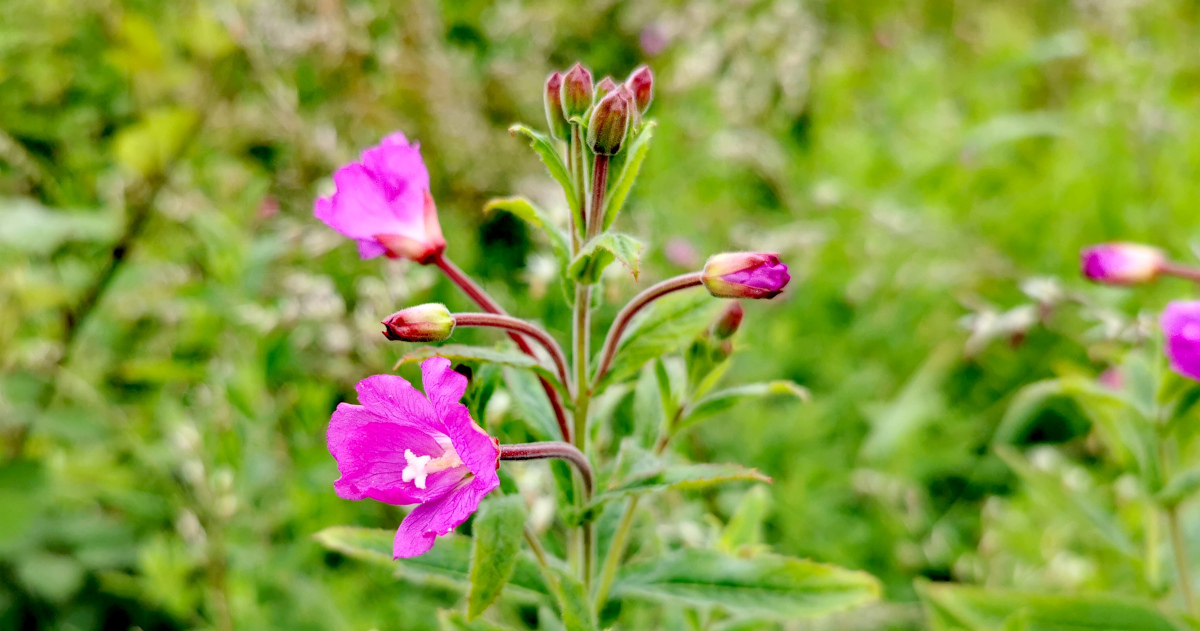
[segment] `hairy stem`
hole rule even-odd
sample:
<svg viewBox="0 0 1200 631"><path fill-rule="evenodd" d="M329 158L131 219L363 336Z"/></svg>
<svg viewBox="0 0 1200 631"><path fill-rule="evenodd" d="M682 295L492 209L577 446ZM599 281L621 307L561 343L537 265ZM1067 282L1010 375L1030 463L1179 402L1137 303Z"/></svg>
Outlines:
<svg viewBox="0 0 1200 631"><path fill-rule="evenodd" d="M560 380L567 389L571 391L571 383L565 356L557 341L546 331L529 322L508 315L491 313L456 313L452 315L456 326L467 327L480 327L497 328L525 335L539 342L552 358Z"/></svg>
<svg viewBox="0 0 1200 631"><path fill-rule="evenodd" d="M572 122L571 127L572 133L571 140L568 146L569 158L571 164L570 171L575 190L575 205L579 209L578 224L572 234L572 255L577 254L580 247L580 235L586 233L588 229L587 222L587 212L584 204L586 199L584 153L584 144L581 126Z"/></svg>
<svg viewBox="0 0 1200 631"><path fill-rule="evenodd" d="M1191 616L1197 616L1197 611L1193 596L1186 544L1180 520L1177 506L1171 506L1166 512L1175 562L1179 576L1179 591L1185 602L1185 608Z"/></svg>
<svg viewBox="0 0 1200 631"><path fill-rule="evenodd" d="M458 286L477 304L487 312L500 315L507 315L503 308L497 303L474 281L444 255L438 255L434 262L452 282ZM552 384L543 377L538 378L553 410L564 440L571 440L570 426L559 394ZM521 334L510 332L509 334L520 350L526 354L534 356L532 348Z"/></svg>
<svg viewBox="0 0 1200 631"><path fill-rule="evenodd" d="M583 480L587 499L592 497L594 485L594 476L590 463L584 454L572 444L559 441L541 441L543 442L508 444L499 444L500 460L519 460L556 459L564 460L573 464Z"/></svg>
<svg viewBox="0 0 1200 631"><path fill-rule="evenodd" d="M593 175L591 195L590 214L587 225L588 240L603 232L604 215L604 201L607 185L608 169L610 157L606 155L596 155L594 161Z"/></svg>
<svg viewBox="0 0 1200 631"><path fill-rule="evenodd" d="M669 293L701 285L701 272L695 272L671 278L648 288L633 298L617 315L606 336L597 369L592 384L592 388L605 376L614 359L621 336L635 315L642 309L657 299Z"/></svg>

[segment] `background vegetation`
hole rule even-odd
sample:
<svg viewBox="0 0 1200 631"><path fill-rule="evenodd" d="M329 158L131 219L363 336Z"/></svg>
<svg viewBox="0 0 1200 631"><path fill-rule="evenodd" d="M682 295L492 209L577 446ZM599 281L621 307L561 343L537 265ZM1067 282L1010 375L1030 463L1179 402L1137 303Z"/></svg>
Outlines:
<svg viewBox="0 0 1200 631"><path fill-rule="evenodd" d="M1154 242L1187 260L1200 224L1200 9L1188 1L808 2L777 0L450 2L7 0L0 28L0 422L8 452L0 479L0 628L436 628L436 610L457 601L450 589L395 582L387 571L323 551L310 535L334 523L392 527L403 513L392 506L338 500L323 434L332 409L363 376L386 371L402 350L379 335L381 317L404 305L434 300L466 305L435 271L399 262L360 261L353 247L311 217L311 203L337 166L397 128L421 142L453 258L559 336L569 334L546 246L510 217L480 213L487 198L520 192L566 214L538 160L505 129L518 119L542 128L541 81L577 59L619 78L644 60L657 72L654 146L622 222L650 245L643 277L653 280L694 268L718 248L775 249L794 267L791 290L772 303L747 305L738 381L784 377L809 387L813 403L768 402L740 407L699 428L680 447L698 459L742 461L775 478L761 539L783 552L869 571L884 581L886 602L814 625L826 628L925 628L913 580L948 581L1058 593L1101 591L1178 601L1063 511L1049 510L993 448L995 430L1018 387L1055 375L1097 376L1148 331L1137 317L1193 290L1173 283L1137 293L1085 287L1076 272L1079 247L1109 238ZM1060 403L1031 416L1010 456L1103 505L1140 546L1146 522L1136 493L1076 407ZM712 523L664 514L663 538L684 541L712 536ZM615 275L606 286L613 302L636 291L630 279ZM732 515L741 491L710 497L717 514ZM1200 551L1195 510L1183 505L1188 539ZM500 399L487 412L492 424L512 415ZM1064 294L1084 304L1063 309Z"/></svg>

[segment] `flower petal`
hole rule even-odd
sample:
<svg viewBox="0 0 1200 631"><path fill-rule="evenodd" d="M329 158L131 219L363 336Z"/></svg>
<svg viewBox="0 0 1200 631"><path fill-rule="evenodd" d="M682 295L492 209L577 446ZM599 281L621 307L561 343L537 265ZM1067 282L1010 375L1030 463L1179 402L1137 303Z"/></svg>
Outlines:
<svg viewBox="0 0 1200 631"><path fill-rule="evenodd" d="M435 435L440 434L447 435L444 424L435 408L428 399L405 379L395 375L374 375L361 380L356 386L359 402L364 406L377 415L394 421L419 427L428 434Z"/></svg>
<svg viewBox="0 0 1200 631"><path fill-rule="evenodd" d="M413 198L394 203L384 184L379 181L372 172L361 164L353 163L338 170L333 176L337 191L332 198L332 213L326 223L346 236L355 239L367 239L379 234L396 234L420 240L424 238L423 195L421 191L405 196ZM402 204L408 204L411 208L405 208Z"/></svg>
<svg viewBox="0 0 1200 631"><path fill-rule="evenodd" d="M333 414L327 433L328 448L336 460L341 477L335 481L335 489L340 497L353 500L369 498L391 504L409 504L426 500L447 492L447 480L427 480L426 489L418 489L413 483L402 481L403 471L408 464L404 456L406 448L421 454L441 454L442 449L434 437L415 425L403 423L381 416L362 406L342 403Z"/></svg>
<svg viewBox="0 0 1200 631"><path fill-rule="evenodd" d="M1161 314L1161 327L1166 338L1165 345L1171 368L1180 375L1200 382L1200 301L1172 301Z"/></svg>
<svg viewBox="0 0 1200 631"><path fill-rule="evenodd" d="M481 499L499 485L498 479L492 480L484 480L480 478L472 478L440 497L417 506L403 520L395 536L393 550L394 558L408 558L421 555L431 549L437 536L449 534L452 530L463 523L477 509Z"/></svg>
<svg viewBox="0 0 1200 631"><path fill-rule="evenodd" d="M451 369L451 363L449 359L435 356L425 360L421 365L422 373L422 381L425 393L439 417L444 420L459 402L464 394L468 384L467 378Z"/></svg>
<svg viewBox="0 0 1200 631"><path fill-rule="evenodd" d="M388 250L375 239L358 239L357 242L361 259L371 259L386 253Z"/></svg>

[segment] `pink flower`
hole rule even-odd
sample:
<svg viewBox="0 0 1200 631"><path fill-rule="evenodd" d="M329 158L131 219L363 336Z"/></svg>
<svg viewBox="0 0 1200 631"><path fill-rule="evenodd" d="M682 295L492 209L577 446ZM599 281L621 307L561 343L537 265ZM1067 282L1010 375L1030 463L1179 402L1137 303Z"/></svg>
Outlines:
<svg viewBox="0 0 1200 631"><path fill-rule="evenodd" d="M787 266L780 261L778 255L771 253L736 252L716 254L710 257L706 264L702 274L702 281L711 294L717 297L759 299L769 299L779 295L790 280Z"/></svg>
<svg viewBox="0 0 1200 631"><path fill-rule="evenodd" d="M467 385L467 378L450 369L450 360L435 356L422 363L424 396L402 377L378 374L357 383L360 405L341 403L333 414L327 434L328 448L337 461L341 477L333 483L340 498L355 500L369 498L394 505L418 504L403 520L394 539L393 558L406 558L421 555L432 547L436 537L450 533L476 510L481 499L498 486L499 443L476 424L460 401Z"/></svg>
<svg viewBox="0 0 1200 631"><path fill-rule="evenodd" d="M1161 272L1166 260L1161 250L1145 245L1133 243L1106 243L1084 249L1081 253L1081 271L1090 280L1102 283L1124 285L1141 283L1151 281Z"/></svg>
<svg viewBox="0 0 1200 631"><path fill-rule="evenodd" d="M340 233L357 241L362 259L372 258L384 254L392 258L405 257L426 265L443 252L446 244L438 221L436 207L429 191L429 175L416 144L410 144L402 133L397 132L384 138L379 145L362 152L361 161L346 165L336 171L333 177L337 191L330 197L317 199L314 204L314 215Z"/></svg>
<svg viewBox="0 0 1200 631"><path fill-rule="evenodd" d="M1200 381L1200 301L1172 301L1161 314L1160 325L1166 338L1165 349L1172 369L1179 374L1190 379Z"/></svg>

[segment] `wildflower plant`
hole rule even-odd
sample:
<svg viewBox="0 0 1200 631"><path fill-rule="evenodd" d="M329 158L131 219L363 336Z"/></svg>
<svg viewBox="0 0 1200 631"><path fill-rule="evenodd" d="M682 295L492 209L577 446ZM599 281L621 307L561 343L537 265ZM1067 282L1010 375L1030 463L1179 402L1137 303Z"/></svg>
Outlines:
<svg viewBox="0 0 1200 631"><path fill-rule="evenodd" d="M594 629L619 620L645 629L678 614L715 623L817 616L869 602L879 593L870 575L772 553L759 542L764 496L750 493L728 521L708 516L716 534L679 543L637 526L648 503L671 491L700 491L770 483L766 475L739 465L689 463L669 447L689 427L748 398L777 395L806 398L805 390L787 380L720 388L736 347L732 341L746 314L738 300L773 299L786 289L790 278L786 265L774 253L738 252L716 254L699 270L649 285L619 310L604 336L593 339L601 276L617 262L639 281L641 242L613 229L650 147L656 123L647 117L655 86L650 68L640 67L622 84L607 76L596 83L589 70L580 64L548 76L543 95L549 134L518 124L509 130L527 141L563 190L569 211L565 227L523 196L491 200L484 210L510 212L543 233L552 246L571 317L572 338L564 345L536 323L513 317L449 257L455 244L443 236L419 146L397 132L334 173L335 194L315 201L315 216L357 243L361 257L404 258L440 269L479 309L461 313L441 304L407 306L382 320L388 340L425 343L447 342L462 327L483 327L506 334L510 345L487 347L446 344L407 352L396 365L421 362L423 393L398 375L369 375L358 384L358 402L338 405L328 428L328 445L341 473L333 488L343 498L414 506L394 532L333 525L317 535L328 548L379 563L406 563L401 575L441 578L466 592L465 612L444 612L443 628L463 628L490 608L489 624L530 624L509 604L534 605L538 628ZM534 524L526 497L504 463L529 460L556 461L553 523ZM501 386L526 417L519 430L483 428L489 402ZM673 502L668 513L690 519L705 512L701 506ZM632 407L632 428L616 421L622 406ZM469 538L453 532L473 516ZM511 434L528 442L500 442Z"/></svg>

